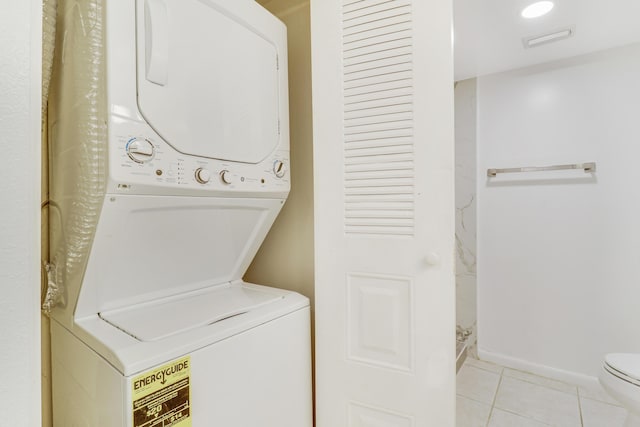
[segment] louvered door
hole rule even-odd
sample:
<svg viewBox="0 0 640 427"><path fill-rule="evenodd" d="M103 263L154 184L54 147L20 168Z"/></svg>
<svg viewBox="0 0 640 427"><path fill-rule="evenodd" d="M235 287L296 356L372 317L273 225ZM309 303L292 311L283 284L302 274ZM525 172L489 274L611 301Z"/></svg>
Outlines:
<svg viewBox="0 0 640 427"><path fill-rule="evenodd" d="M454 254L453 131L453 82L451 34L451 0L312 0L312 28L313 74L316 272L316 396L318 427L454 427L455 377Z"/></svg>
<svg viewBox="0 0 640 427"><path fill-rule="evenodd" d="M412 29L410 0L398 0L389 2L345 2L343 6L342 77L345 207L345 233L352 235L412 235L414 230L414 214L413 197L414 187L413 92Z"/></svg>

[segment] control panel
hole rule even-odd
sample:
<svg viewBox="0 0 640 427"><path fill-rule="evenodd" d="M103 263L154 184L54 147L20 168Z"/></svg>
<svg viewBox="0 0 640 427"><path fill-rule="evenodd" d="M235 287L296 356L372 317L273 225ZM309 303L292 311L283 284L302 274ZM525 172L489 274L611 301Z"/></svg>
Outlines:
<svg viewBox="0 0 640 427"><path fill-rule="evenodd" d="M143 194L166 194L167 187L175 188L175 194L230 193L238 193L242 194L253 193L258 197L263 193L285 193L289 191L289 150L276 151L268 158L257 164L234 162L187 155L178 152L158 136L134 134L110 135L110 176L115 192Z"/></svg>

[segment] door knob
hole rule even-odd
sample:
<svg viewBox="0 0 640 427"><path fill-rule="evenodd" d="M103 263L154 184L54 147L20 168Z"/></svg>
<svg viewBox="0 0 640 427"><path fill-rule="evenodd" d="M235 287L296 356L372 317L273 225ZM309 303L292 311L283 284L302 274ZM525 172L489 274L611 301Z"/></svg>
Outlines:
<svg viewBox="0 0 640 427"><path fill-rule="evenodd" d="M428 252L430 253L427 253L424 259L425 264L430 267L439 266L441 262L440 255L439 257L438 253L432 252Z"/></svg>

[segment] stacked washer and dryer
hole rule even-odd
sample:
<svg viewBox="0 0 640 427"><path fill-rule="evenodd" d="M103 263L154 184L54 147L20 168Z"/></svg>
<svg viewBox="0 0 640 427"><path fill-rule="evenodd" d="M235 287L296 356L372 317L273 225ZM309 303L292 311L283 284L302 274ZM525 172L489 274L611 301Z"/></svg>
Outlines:
<svg viewBox="0 0 640 427"><path fill-rule="evenodd" d="M47 304L51 312L54 425L59 427L86 426L107 427L211 426L230 427L304 427L312 424L309 300L296 293L242 282L242 277L282 207L290 189L286 31L284 25L252 0L61 0L58 13L56 57L49 109L51 258Z"/></svg>

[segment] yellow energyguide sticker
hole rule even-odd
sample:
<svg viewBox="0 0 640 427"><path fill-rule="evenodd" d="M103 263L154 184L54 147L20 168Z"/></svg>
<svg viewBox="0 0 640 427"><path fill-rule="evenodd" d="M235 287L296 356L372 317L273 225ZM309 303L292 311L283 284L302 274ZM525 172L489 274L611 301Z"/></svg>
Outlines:
<svg viewBox="0 0 640 427"><path fill-rule="evenodd" d="M190 382L190 357L186 356L159 367L147 371L133 378L131 383L132 391L132 407L133 427L191 427Z"/></svg>

